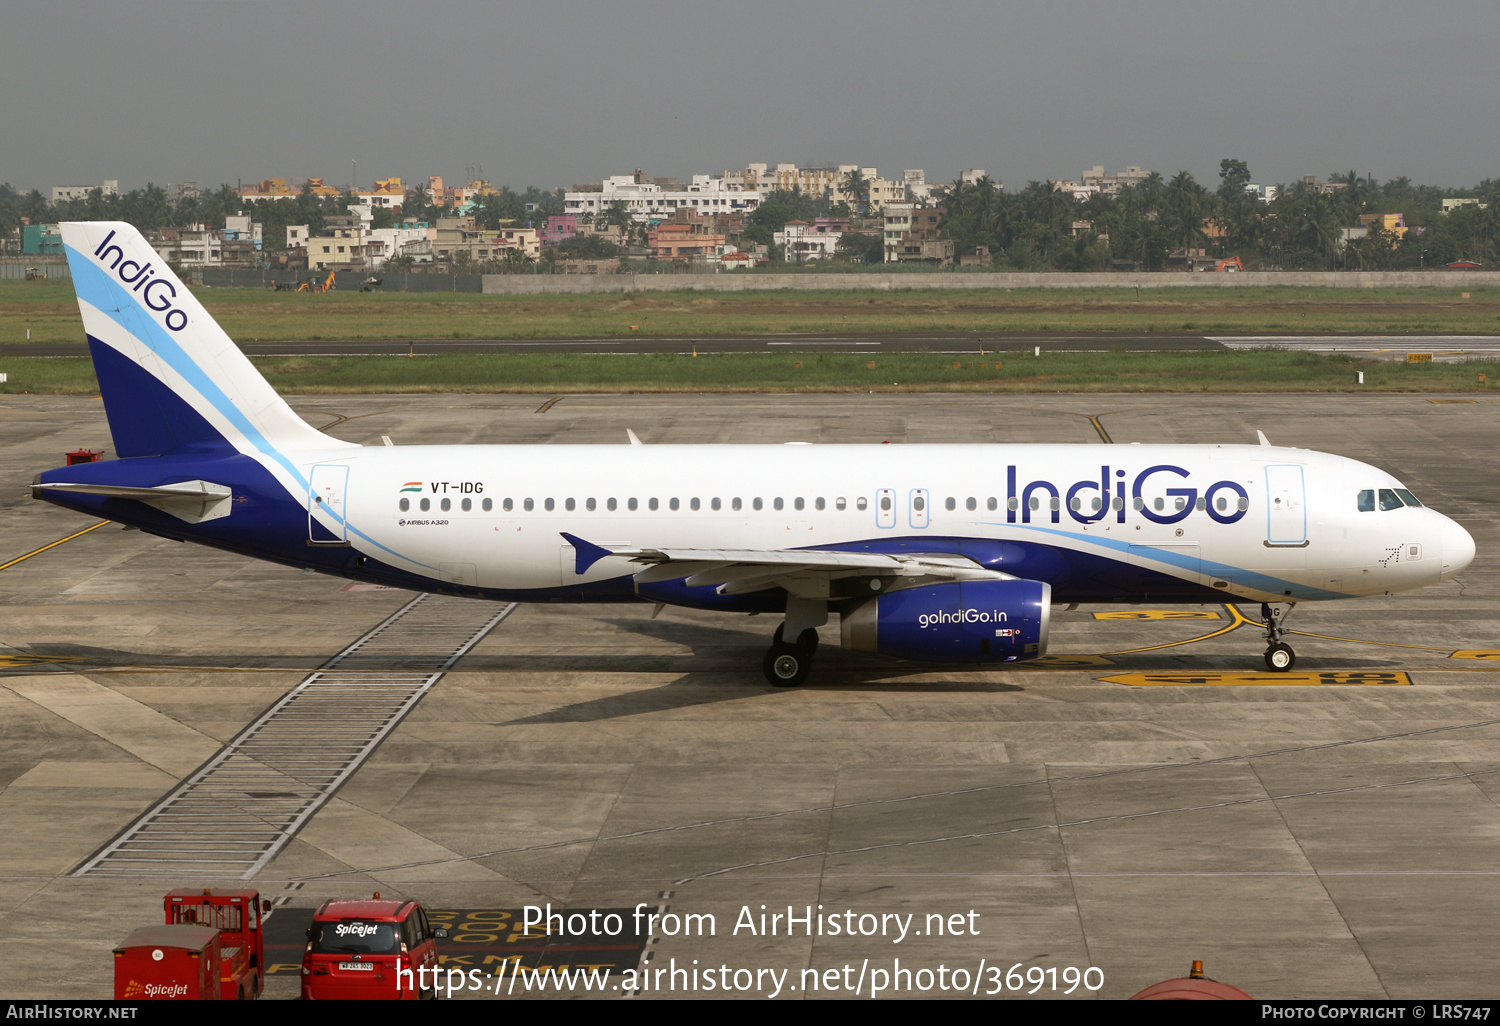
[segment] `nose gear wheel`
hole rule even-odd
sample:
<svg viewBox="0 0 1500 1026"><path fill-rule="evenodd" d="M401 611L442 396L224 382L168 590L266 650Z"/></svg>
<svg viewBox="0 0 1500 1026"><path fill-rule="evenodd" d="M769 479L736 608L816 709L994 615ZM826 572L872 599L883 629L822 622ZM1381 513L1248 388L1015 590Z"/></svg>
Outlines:
<svg viewBox="0 0 1500 1026"><path fill-rule="evenodd" d="M1266 665L1272 672L1288 672L1295 664L1295 654L1292 648L1281 639L1287 632L1283 625L1284 620L1296 603L1262 603L1261 612L1267 645L1264 656Z"/></svg>

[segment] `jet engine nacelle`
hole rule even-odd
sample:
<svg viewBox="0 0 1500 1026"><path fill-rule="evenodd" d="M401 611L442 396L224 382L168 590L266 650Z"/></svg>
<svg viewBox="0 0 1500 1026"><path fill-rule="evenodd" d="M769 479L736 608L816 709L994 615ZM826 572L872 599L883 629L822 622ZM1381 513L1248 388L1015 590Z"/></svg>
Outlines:
<svg viewBox="0 0 1500 1026"><path fill-rule="evenodd" d="M961 663L1009 662L1041 658L1047 651L1052 587L1044 582L1017 579L947 583L894 591L870 599L841 618L841 645L846 649L922 661Z"/></svg>

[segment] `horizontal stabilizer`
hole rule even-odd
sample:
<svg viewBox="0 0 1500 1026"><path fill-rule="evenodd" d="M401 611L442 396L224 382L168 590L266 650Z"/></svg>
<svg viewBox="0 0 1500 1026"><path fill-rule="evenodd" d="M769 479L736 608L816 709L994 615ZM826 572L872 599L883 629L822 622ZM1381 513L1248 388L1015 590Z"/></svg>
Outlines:
<svg viewBox="0 0 1500 1026"><path fill-rule="evenodd" d="M151 487L134 487L80 483L33 483L32 494L34 498L42 498L41 491L48 490L140 501L191 524L229 516L232 506L233 491L227 486L200 480Z"/></svg>

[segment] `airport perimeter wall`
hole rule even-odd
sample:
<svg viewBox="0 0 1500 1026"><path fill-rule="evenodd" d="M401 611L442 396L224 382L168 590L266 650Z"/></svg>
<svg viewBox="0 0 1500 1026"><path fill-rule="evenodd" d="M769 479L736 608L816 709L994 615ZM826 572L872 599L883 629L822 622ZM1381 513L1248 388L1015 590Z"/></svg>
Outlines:
<svg viewBox="0 0 1500 1026"><path fill-rule="evenodd" d="M24 280L27 267L37 267L49 278L71 278L70 272L65 259L50 255L41 256L33 255L26 255L18 257L10 257L0 258L0 280Z"/></svg>
<svg viewBox="0 0 1500 1026"><path fill-rule="evenodd" d="M376 272L382 291L482 293L492 295L586 294L681 290L735 292L790 290L837 290L860 291L1111 288L1123 289L1285 287L1384 288L1472 288L1500 286L1500 271L1427 271L1388 271L1195 273L1179 272L1134 273L998 272L867 272L566 275L518 274L508 275L393 273ZM298 281L297 272L268 269L205 269L189 272L193 283L217 287L272 287L273 281ZM370 272L339 272L335 277L338 291L357 291ZM66 275L66 265L47 264L51 276ZM0 267L0 278L10 276Z"/></svg>
<svg viewBox="0 0 1500 1026"><path fill-rule="evenodd" d="M737 292L776 290L864 290L877 291L1048 288L1137 288L1307 286L1362 288L1409 287L1440 287L1453 288L1500 286L1500 271L1390 271L1376 272L1111 273L1023 272L787 273L560 275L483 275L483 293L501 295L607 293L611 292L691 290Z"/></svg>

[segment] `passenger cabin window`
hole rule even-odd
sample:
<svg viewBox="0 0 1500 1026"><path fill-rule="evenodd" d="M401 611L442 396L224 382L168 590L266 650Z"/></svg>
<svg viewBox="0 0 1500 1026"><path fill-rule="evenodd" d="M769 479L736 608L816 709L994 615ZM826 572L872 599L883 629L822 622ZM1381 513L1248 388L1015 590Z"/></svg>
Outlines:
<svg viewBox="0 0 1500 1026"><path fill-rule="evenodd" d="M1382 511L1386 511L1401 508L1403 504L1393 489L1379 489L1379 506Z"/></svg>
<svg viewBox="0 0 1500 1026"><path fill-rule="evenodd" d="M504 512L513 512L513 501L510 497L503 500L502 507Z"/></svg>
<svg viewBox="0 0 1500 1026"><path fill-rule="evenodd" d="M782 510L784 507L784 501L782 497L776 497L773 501L774 509L778 511Z"/></svg>
<svg viewBox="0 0 1500 1026"><path fill-rule="evenodd" d="M731 502L731 506L734 511L740 511L742 508L742 499L739 497L734 497Z"/></svg>
<svg viewBox="0 0 1500 1026"><path fill-rule="evenodd" d="M482 502L482 510L485 512L489 512L493 510L493 500L490 498L485 498Z"/></svg>
<svg viewBox="0 0 1500 1026"><path fill-rule="evenodd" d="M632 497L627 500L628 510L633 511L638 510L639 503L637 498Z"/></svg>
<svg viewBox="0 0 1500 1026"><path fill-rule="evenodd" d="M461 500L461 509L465 512L471 511L472 507L472 499L466 497Z"/></svg>
<svg viewBox="0 0 1500 1026"><path fill-rule="evenodd" d="M998 501L996 497L989 497L987 500L987 510L992 512L998 510Z"/></svg>
<svg viewBox="0 0 1500 1026"><path fill-rule="evenodd" d="M880 501L880 509L887 512L892 509L892 499L888 496L883 496ZM862 499L860 503L864 503Z"/></svg>
<svg viewBox="0 0 1500 1026"><path fill-rule="evenodd" d="M752 501L752 505L753 509L758 511L763 509L763 500L759 497L755 497Z"/></svg>
<svg viewBox="0 0 1500 1026"><path fill-rule="evenodd" d="M555 509L555 500L550 497L544 500L544 510L550 512Z"/></svg>
<svg viewBox="0 0 1500 1026"><path fill-rule="evenodd" d="M690 509L697 512L701 507L700 498L694 497L690 501Z"/></svg>
<svg viewBox="0 0 1500 1026"><path fill-rule="evenodd" d="M954 511L956 508L956 499L950 496L945 499L945 509L949 511Z"/></svg>
<svg viewBox="0 0 1500 1026"><path fill-rule="evenodd" d="M575 511L576 507L576 502L574 498L570 497L565 500L564 506L566 511Z"/></svg>
<svg viewBox="0 0 1500 1026"><path fill-rule="evenodd" d="M1007 499L1007 508L1010 510L1015 510L1019 508L1019 501L1017 497L1012 496Z"/></svg>
<svg viewBox="0 0 1500 1026"><path fill-rule="evenodd" d="M591 497L586 499L585 506L587 511L591 512L596 510L597 506L596 499Z"/></svg>
<svg viewBox="0 0 1500 1026"><path fill-rule="evenodd" d="M825 510L825 500L822 496L815 499L815 508L820 511Z"/></svg>
<svg viewBox="0 0 1500 1026"><path fill-rule="evenodd" d="M523 499L523 509L528 512L533 511L535 507L534 499L530 498Z"/></svg>
<svg viewBox="0 0 1500 1026"><path fill-rule="evenodd" d="M406 498L401 498L399 501L399 507L400 511L405 512L410 509L410 501Z"/></svg>
<svg viewBox="0 0 1500 1026"><path fill-rule="evenodd" d="M793 499L794 509L800 511L804 510L805 504L803 497L797 497Z"/></svg>
<svg viewBox="0 0 1500 1026"><path fill-rule="evenodd" d="M865 497L858 497L856 501L856 506L858 511L866 511L868 507L868 499Z"/></svg>
<svg viewBox="0 0 1500 1026"><path fill-rule="evenodd" d="M452 503L450 499L445 497L440 502L440 509L445 512L450 511Z"/></svg>
<svg viewBox="0 0 1500 1026"><path fill-rule="evenodd" d="M607 510L612 512L616 511L618 507L617 498L611 497L606 500L606 506Z"/></svg>
<svg viewBox="0 0 1500 1026"><path fill-rule="evenodd" d="M430 498L422 498L419 504L421 511L425 512L430 510L431 506Z"/></svg>
<svg viewBox="0 0 1500 1026"><path fill-rule="evenodd" d="M657 511L659 508L659 500L655 497L648 498L648 508L652 511Z"/></svg>
<svg viewBox="0 0 1500 1026"><path fill-rule="evenodd" d="M839 497L835 499L835 508L839 511L844 511L847 507L847 500L843 497Z"/></svg>
<svg viewBox="0 0 1500 1026"><path fill-rule="evenodd" d="M677 511L680 507L680 503L679 498L673 497L669 499L669 509L672 511Z"/></svg>

